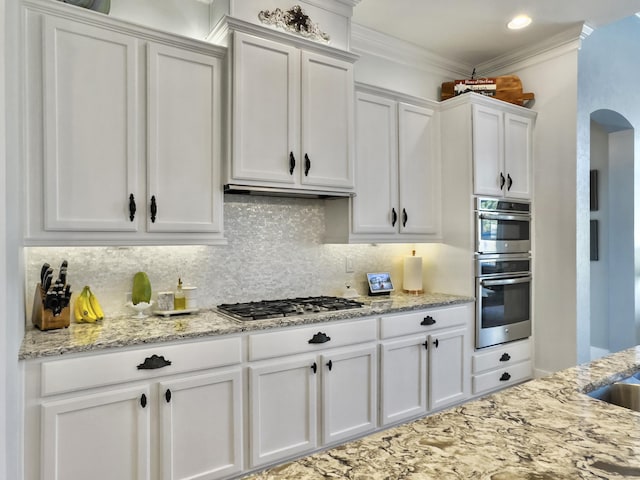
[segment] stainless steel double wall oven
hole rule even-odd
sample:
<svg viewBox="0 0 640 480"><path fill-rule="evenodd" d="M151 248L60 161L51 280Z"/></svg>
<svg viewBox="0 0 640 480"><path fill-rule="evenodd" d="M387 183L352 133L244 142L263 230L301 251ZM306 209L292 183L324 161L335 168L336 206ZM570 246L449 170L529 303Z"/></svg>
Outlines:
<svg viewBox="0 0 640 480"><path fill-rule="evenodd" d="M532 283L531 266L531 214L529 202L502 199L477 197L475 201L476 231L475 251L476 255L476 349L529 337L531 333L531 287Z"/></svg>

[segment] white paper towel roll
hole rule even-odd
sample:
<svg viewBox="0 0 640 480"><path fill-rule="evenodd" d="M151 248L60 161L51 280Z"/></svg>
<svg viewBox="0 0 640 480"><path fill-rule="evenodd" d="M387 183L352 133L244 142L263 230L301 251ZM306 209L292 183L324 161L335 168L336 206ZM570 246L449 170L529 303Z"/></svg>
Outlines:
<svg viewBox="0 0 640 480"><path fill-rule="evenodd" d="M403 288L406 292L415 293L422 293L422 257L410 256L404 258L404 267Z"/></svg>

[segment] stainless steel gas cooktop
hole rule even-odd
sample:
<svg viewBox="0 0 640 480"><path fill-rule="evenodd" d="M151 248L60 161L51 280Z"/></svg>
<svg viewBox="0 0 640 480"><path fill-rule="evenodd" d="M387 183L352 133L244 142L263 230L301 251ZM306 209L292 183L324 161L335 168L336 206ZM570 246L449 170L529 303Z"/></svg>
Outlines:
<svg viewBox="0 0 640 480"><path fill-rule="evenodd" d="M363 307L363 303L350 299L338 297L321 296L319 297L310 297L242 303L228 304L222 304L217 306L218 311L238 320L257 320L292 316L331 311L345 310L359 308Z"/></svg>

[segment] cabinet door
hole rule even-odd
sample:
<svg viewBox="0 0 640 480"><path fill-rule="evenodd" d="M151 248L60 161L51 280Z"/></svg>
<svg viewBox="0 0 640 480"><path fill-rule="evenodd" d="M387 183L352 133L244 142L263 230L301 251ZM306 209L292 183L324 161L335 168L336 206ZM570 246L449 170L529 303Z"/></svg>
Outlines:
<svg viewBox="0 0 640 480"><path fill-rule="evenodd" d="M470 365L467 359L468 331L467 327L443 331L429 336L429 383L430 409L438 409L464 400L469 396L470 386Z"/></svg>
<svg viewBox="0 0 640 480"><path fill-rule="evenodd" d="M401 233L414 234L438 234L440 219L440 172L437 145L438 130L436 124L435 112L429 109L400 103L398 108L400 205L399 221Z"/></svg>
<svg viewBox="0 0 640 480"><path fill-rule="evenodd" d="M427 410L427 349L424 344L428 341L424 334L381 343L381 424L386 425L424 414Z"/></svg>
<svg viewBox="0 0 640 480"><path fill-rule="evenodd" d="M173 381L161 382L159 391L161 410L161 449L163 480L211 480L225 477L242 470L242 426L241 369L237 368L232 370L189 377Z"/></svg>
<svg viewBox="0 0 640 480"><path fill-rule="evenodd" d="M301 166L300 173L302 185L334 187L349 189L354 188L353 138L353 67L350 63L307 52L302 52L301 60L302 75L301 79L302 111Z"/></svg>
<svg viewBox="0 0 640 480"><path fill-rule="evenodd" d="M379 233L392 234L398 231L399 212L398 207L397 147L397 102L387 99L359 92L356 95L356 164L357 194L353 199L353 232L358 233Z"/></svg>
<svg viewBox="0 0 640 480"><path fill-rule="evenodd" d="M376 368L377 360L375 344L365 347L329 353L321 356L322 372L322 431L323 443L327 444L348 438L375 429L376 425L377 407L376 399L377 395Z"/></svg>
<svg viewBox="0 0 640 480"><path fill-rule="evenodd" d="M505 168L507 180L505 188L505 195L514 198L531 199L531 193L532 151L532 135L533 123L531 119L508 113L505 113L504 117L505 139Z"/></svg>
<svg viewBox="0 0 640 480"><path fill-rule="evenodd" d="M47 480L84 480L88 479L101 480L133 480L150 479L150 439L149 390L146 386L112 391L105 393L76 397L58 401L46 402L42 403L42 479Z"/></svg>
<svg viewBox="0 0 640 480"><path fill-rule="evenodd" d="M472 113L474 182L474 194L481 195L502 196L506 182L506 174L504 170L504 139L503 112L493 108L477 105L473 105Z"/></svg>
<svg viewBox="0 0 640 480"><path fill-rule="evenodd" d="M235 180L283 185L296 183L303 163L299 157L300 81L300 53L296 48L240 33L233 33L233 81L232 104L233 115L231 177ZM290 169L292 158L296 164Z"/></svg>
<svg viewBox="0 0 640 480"><path fill-rule="evenodd" d="M222 227L222 194L219 176L220 155L221 61L217 58L177 48L150 43L148 47L148 200L147 230L157 232L220 232ZM151 205L155 205L155 210L150 211Z"/></svg>
<svg viewBox="0 0 640 480"><path fill-rule="evenodd" d="M250 383L250 436L251 466L255 467L312 450L317 447L317 380L316 375L319 368L314 355L281 361L276 361L249 367Z"/></svg>
<svg viewBox="0 0 640 480"><path fill-rule="evenodd" d="M81 24L61 18L44 16L44 123L45 137L44 160L44 229L51 231L138 231L139 221L129 219L129 196L134 195L135 202L140 202L137 174L137 120L138 113L136 60L136 40L116 32Z"/></svg>

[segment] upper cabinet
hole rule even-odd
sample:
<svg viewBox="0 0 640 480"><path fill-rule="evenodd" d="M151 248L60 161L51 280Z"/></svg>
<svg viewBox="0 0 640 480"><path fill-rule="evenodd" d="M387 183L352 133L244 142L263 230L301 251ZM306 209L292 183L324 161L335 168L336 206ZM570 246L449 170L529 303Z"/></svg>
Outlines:
<svg viewBox="0 0 640 480"><path fill-rule="evenodd" d="M225 182L234 188L251 187L263 187L308 192L334 192L347 195L354 190L353 139L353 60L343 53L343 58L307 50L297 45L235 31L233 35L231 114L232 118L231 151Z"/></svg>
<svg viewBox="0 0 640 480"><path fill-rule="evenodd" d="M61 5L52 6L26 9L25 52L25 88L28 107L26 118L27 158L27 218L25 243L36 245L65 244L151 244L218 243L222 241L222 192L220 174L222 93L221 88L224 48L147 31L101 15Z"/></svg>
<svg viewBox="0 0 640 480"><path fill-rule="evenodd" d="M356 195L353 199L327 202L327 242L427 242L440 240L440 183L439 130L437 104L403 97L376 89L367 88L356 93Z"/></svg>
<svg viewBox="0 0 640 480"><path fill-rule="evenodd" d="M473 153L474 191L475 195L485 195L523 199L531 199L532 151L532 141L533 119L531 115L507 111L500 105L490 106L475 103L472 107L472 147Z"/></svg>

